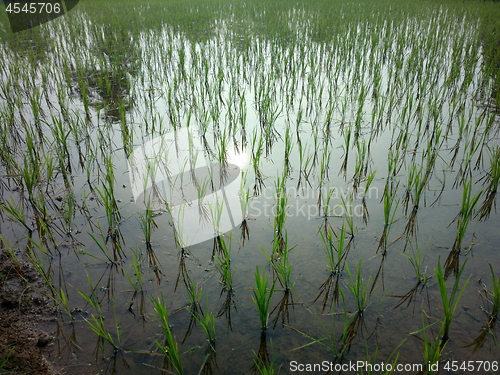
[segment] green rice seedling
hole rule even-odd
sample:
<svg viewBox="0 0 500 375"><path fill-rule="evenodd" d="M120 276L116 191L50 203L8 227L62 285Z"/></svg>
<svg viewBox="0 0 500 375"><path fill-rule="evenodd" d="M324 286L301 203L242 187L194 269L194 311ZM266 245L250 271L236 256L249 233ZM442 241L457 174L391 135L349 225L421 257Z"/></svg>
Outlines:
<svg viewBox="0 0 500 375"><path fill-rule="evenodd" d="M213 225L214 229L214 234L219 235L221 234L220 229L220 222L222 214L223 208L223 201L219 201L217 198L215 205L213 207L208 201L209 212L210 210Z"/></svg>
<svg viewBox="0 0 500 375"><path fill-rule="evenodd" d="M389 183L387 180L383 199L384 205L383 209L384 213L384 227L382 235L380 240L378 249L383 248L384 254L388 248L388 238L390 230L394 221L394 217L396 213L399 203L399 199L396 203L394 210L392 210L397 190L399 183L394 187L390 189L389 187ZM401 236L390 244L390 245L398 240Z"/></svg>
<svg viewBox="0 0 500 375"><path fill-rule="evenodd" d="M96 187L95 188L102 200L105 210L106 216L108 223L108 236L112 236L117 232L118 226L120 216L117 205L110 187L103 183L102 190Z"/></svg>
<svg viewBox="0 0 500 375"><path fill-rule="evenodd" d="M442 345L446 344L449 338L450 328L451 324L456 308L464 290L468 283L472 275L466 280L459 293L456 297L459 282L467 261L465 261L457 275L451 292L449 297L446 288L446 283L439 260L437 269L436 267L435 272L441 297L443 318L442 319Z"/></svg>
<svg viewBox="0 0 500 375"><path fill-rule="evenodd" d="M182 375L185 373L180 359L180 355L177 343L171 332L170 327L168 323L168 315L163 294L161 294L161 299L156 300L152 295L151 300L154 306L158 321L163 331L165 338L165 344L160 344L157 340L156 343L157 347L161 350L172 365L177 374Z"/></svg>
<svg viewBox="0 0 500 375"><path fill-rule="evenodd" d="M150 201L148 199L148 201L146 209L144 216L141 212L140 215L139 222L142 230L145 237L146 244L149 248L151 245L151 236L153 229L157 227L156 223L154 222L153 217L152 210L150 205Z"/></svg>
<svg viewBox="0 0 500 375"><path fill-rule="evenodd" d="M348 312L344 298L344 294L340 288L339 292L342 302L343 308L343 312L338 312L336 313L332 311L332 329L330 334L330 331L322 321L321 323L326 333L326 336L318 339L316 339L294 328L291 328L304 336L312 340L311 342L302 347L318 343L319 344L326 349L332 351L335 357L339 359L343 357L345 351L348 347L348 331L350 324L353 321L354 315L349 321L348 316ZM338 338L336 327L336 315L343 315L344 319L341 325L341 336Z"/></svg>
<svg viewBox="0 0 500 375"><path fill-rule="evenodd" d="M408 198L407 198L411 191L413 191L413 208L408 219L407 224L405 228L405 233L409 236L415 236L417 229L417 214L419 206L420 199L426 185L428 181L428 175L423 173L423 167L420 167L417 172L417 168L418 167L414 166L409 173L408 181L409 187L407 187L405 198L403 198L404 208L405 215L407 213L408 205Z"/></svg>
<svg viewBox="0 0 500 375"><path fill-rule="evenodd" d="M288 175L290 172L290 156L292 152L293 148L293 144L292 142L290 128L287 126L285 133L285 157L284 155L285 163L285 173Z"/></svg>
<svg viewBox="0 0 500 375"><path fill-rule="evenodd" d="M208 294L207 297L207 308L205 316L194 311L190 311L196 319L200 324L206 335L209 343L209 346L214 353L215 351L216 338L215 329L215 322L216 314L211 314L208 310Z"/></svg>
<svg viewBox="0 0 500 375"><path fill-rule="evenodd" d="M120 257L121 260L121 254L120 252L116 252L112 255L109 250L107 246L105 237L99 222L97 219L97 225L99 229L102 240L103 238L104 246L97 239L93 234L89 233L88 233L97 245L108 261L109 264L117 264L117 263ZM103 261L103 260L95 256L91 256L97 259Z"/></svg>
<svg viewBox="0 0 500 375"><path fill-rule="evenodd" d="M382 368L382 371L375 371L376 367L372 365L379 362L377 361L378 353L378 346L376 347L374 356L372 358L370 355L367 341L365 341L366 351L366 359L360 369L359 374L365 374L369 375L375 373L381 375L388 375L394 373L397 367L396 365L399 356L399 352L392 361L392 359L395 354L398 350L403 344L406 340L405 338L393 351L385 361L385 372Z"/></svg>
<svg viewBox="0 0 500 375"><path fill-rule="evenodd" d="M38 184L40 173L36 162L31 158L24 156L24 167L22 173L24 184L28 193L28 196L31 202L34 196L35 190Z"/></svg>
<svg viewBox="0 0 500 375"><path fill-rule="evenodd" d="M107 329L104 322L104 318L100 307L100 303L92 298L92 296L87 296L84 292L79 291L80 295L86 299L88 303L92 305L97 310L98 316L96 317L93 313L91 316L92 320L84 318L84 319L92 330L97 334L102 341L107 343L112 346L115 354L121 350L121 329L120 325L116 324L117 319L116 316L116 311L114 301L112 302L115 321L116 333L116 341L111 334ZM101 349L104 353L104 345L101 345Z"/></svg>
<svg viewBox="0 0 500 375"><path fill-rule="evenodd" d="M343 149L344 147L344 160L339 172L339 176L343 171L345 178L346 174L348 161L349 151L352 133L352 124L349 124L348 128L344 127L343 131L344 143Z"/></svg>
<svg viewBox="0 0 500 375"><path fill-rule="evenodd" d="M355 168L353 178L353 186L354 192L356 192L362 177L365 173L364 172L365 162L367 150L364 139L362 143L358 141L356 143L357 147L357 151Z"/></svg>
<svg viewBox="0 0 500 375"><path fill-rule="evenodd" d="M4 369L5 365L9 362L9 358L13 351L15 347L16 346L13 346L9 353L3 360L0 364L0 368L1 372L5 372L8 373L11 372ZM1 348L0 347L0 352L9 347L10 346L14 345L15 344L10 344Z"/></svg>
<svg viewBox="0 0 500 375"><path fill-rule="evenodd" d="M242 176L240 185L239 196L241 211L242 217L242 221L240 226L241 232L242 245L244 246L245 239L249 237L249 231L247 223L248 207L250 195L249 189L245 190L247 175L248 172L242 172Z"/></svg>
<svg viewBox="0 0 500 375"><path fill-rule="evenodd" d="M275 200L276 214L274 220L274 232L275 240L278 239L281 241L285 223L287 219L288 215L288 196L285 185L286 178L284 175L282 178L278 177L275 183L275 187L276 201Z"/></svg>
<svg viewBox="0 0 500 375"><path fill-rule="evenodd" d="M334 210L338 207L338 205L332 208L330 206L331 198L333 197L335 190L335 188L330 188L332 189L329 189L326 197L326 201L321 205L320 206L320 210L322 205L323 209L323 217L325 221L330 217L335 216L331 214L335 211Z"/></svg>
<svg viewBox="0 0 500 375"><path fill-rule="evenodd" d="M247 177L247 172L242 172L242 176L240 186L239 194L241 209L243 219L245 222L248 212L248 204L250 196L249 189L245 189Z"/></svg>
<svg viewBox="0 0 500 375"><path fill-rule="evenodd" d="M67 226L67 231L66 231L69 235L71 232L71 227L74 214L74 196L73 191L70 191L68 195L68 199L64 201L64 209L63 216Z"/></svg>
<svg viewBox="0 0 500 375"><path fill-rule="evenodd" d="M489 154L490 162L490 170L487 176L489 183L485 196L484 200L480 207L476 216L480 214L479 220L484 220L488 218L490 214L492 206L495 201L496 194L500 183L500 147L491 148L487 145L490 155Z"/></svg>
<svg viewBox="0 0 500 375"><path fill-rule="evenodd" d="M327 256L328 263L327 267L331 274L335 274L340 273L343 269L342 263L347 255L347 247L345 246L346 232L346 228L343 222L339 233L335 235L331 228L327 231L326 236L320 231L326 256ZM333 235L337 236L336 237L336 245L334 244Z"/></svg>
<svg viewBox="0 0 500 375"><path fill-rule="evenodd" d="M32 229L27 225L27 220L25 214L24 205L21 201L20 208L18 208L14 201L12 196L10 200L6 200L0 203L0 208L9 214L10 219L17 222L25 228L29 232L27 233L32 233Z"/></svg>
<svg viewBox="0 0 500 375"><path fill-rule="evenodd" d="M198 284L194 285L194 283L190 277L187 271L186 272L182 271L184 275L184 283L188 297L189 305L192 311L197 311L199 307L200 311L201 311L200 301L202 292L202 287L198 287Z"/></svg>
<svg viewBox="0 0 500 375"><path fill-rule="evenodd" d="M402 166L402 162L400 164L401 152L396 145L389 150L388 157L388 173L387 177L390 178L395 178L399 172Z"/></svg>
<svg viewBox="0 0 500 375"><path fill-rule="evenodd" d="M262 189L264 185L263 180L263 176L260 170L260 163L262 155L263 149L263 137L259 137L256 130L254 131L252 141L252 152L253 166L255 178L254 191L254 195L258 195Z"/></svg>
<svg viewBox="0 0 500 375"><path fill-rule="evenodd" d="M490 315L490 321L491 321L495 320L498 315L500 311L500 277L496 278L491 264L489 264L490 270L492 275L493 287L491 295L492 295L492 301L491 301L493 306Z"/></svg>
<svg viewBox="0 0 500 375"><path fill-rule="evenodd" d="M218 156L218 161L222 168L227 167L228 147L229 138L226 132L226 129L224 129L220 136L220 140L217 144Z"/></svg>
<svg viewBox="0 0 500 375"><path fill-rule="evenodd" d="M51 185L51 181L54 174L55 167L54 162L54 160L52 156L53 152L52 151L49 153L44 155L45 162L44 163L46 171L46 186L45 190L46 194L48 194L48 190Z"/></svg>
<svg viewBox="0 0 500 375"><path fill-rule="evenodd" d="M425 325L424 316L425 313L422 307L422 324L423 328L418 331L412 332L409 334L414 336L418 333L422 332L422 338L418 338L423 341L423 351L424 361L423 366L425 366L426 371L424 372L430 375L434 373L433 368L435 365L439 366L439 362L447 342L444 342L439 338L443 335L444 325L441 325L436 339L429 339L426 334L426 330L440 322L438 321L426 327Z"/></svg>
<svg viewBox="0 0 500 375"><path fill-rule="evenodd" d="M327 232L330 225L328 221L330 217L335 217L334 212L339 205L336 205L334 208L330 207L331 199L335 191L335 188L330 188L326 196L326 201L322 202L323 196L321 193L321 188L319 191L319 195L318 199L319 205L319 211L323 208L323 212L322 219L323 217L323 222L322 226L326 236L327 236ZM319 229L321 232L321 225Z"/></svg>
<svg viewBox="0 0 500 375"><path fill-rule="evenodd" d="M246 132L245 128L246 124L247 111L245 97L245 92L243 92L240 98L239 109L240 107L239 116L239 121L241 125L242 129L242 137L246 137Z"/></svg>
<svg viewBox="0 0 500 375"><path fill-rule="evenodd" d="M51 128L54 139L57 141L60 151L65 158L69 158L68 138L71 133L71 130L66 131L66 127L62 120L53 116L52 117L52 126L50 124L46 124Z"/></svg>
<svg viewBox="0 0 500 375"><path fill-rule="evenodd" d="M8 254L10 255L10 257L19 276L24 279L21 267L18 258L14 249L9 239L8 238L4 239L0 233L0 239L4 245L4 249L6 249Z"/></svg>
<svg viewBox="0 0 500 375"><path fill-rule="evenodd" d="M45 265L44 254L46 251L43 246L39 243L35 241L30 237L28 237L29 243L28 250L26 254L27 257L33 266L35 268L49 288L51 292L52 296L49 296L56 304L60 308L66 312L71 319L73 319L66 295L61 285L58 291L53 283L52 275L46 272ZM39 251L39 257L35 252L31 245L33 245L37 247Z"/></svg>
<svg viewBox="0 0 500 375"><path fill-rule="evenodd" d="M294 284L291 279L291 266L289 260L289 251L293 249L288 249L287 242L287 234L285 234L283 249L281 251L279 242L274 242L273 246L273 250L270 256L269 256L261 245L261 249L270 263L274 270L283 289L287 293L294 288Z"/></svg>
<svg viewBox="0 0 500 375"><path fill-rule="evenodd" d="M89 275L87 272L87 280L89 284L90 288L90 295L88 295L77 288L79 294L85 299L90 306L92 306L97 312L101 313L101 304L98 297L96 292L97 286L93 286Z"/></svg>
<svg viewBox="0 0 500 375"><path fill-rule="evenodd" d="M466 183L467 176L472 176L472 171L471 167L473 155L475 155L480 145L479 143L475 143L474 139L467 139L463 155L463 160L457 173L456 178L452 187L455 188L462 184L465 185Z"/></svg>
<svg viewBox="0 0 500 375"><path fill-rule="evenodd" d="M366 178L365 187L363 190L363 198L365 198L367 193L370 191L370 186L371 186L374 179L375 179L375 174L378 172L376 171L372 171Z"/></svg>
<svg viewBox="0 0 500 375"><path fill-rule="evenodd" d="M368 223L369 215L366 203L366 196L370 189L370 187L374 179L376 172L377 171L373 171L367 176L363 192L361 202L363 220L366 224Z"/></svg>
<svg viewBox="0 0 500 375"><path fill-rule="evenodd" d="M187 247L187 243L184 242L189 240L184 238L184 227L183 223L186 204L186 202L184 202L181 207L178 213L177 218L178 225L174 227L174 237L176 245L182 249L184 249ZM171 216L171 217L175 218L172 210L169 204L165 201L164 203L167 210ZM209 203L209 208L212 212L210 204ZM215 223L214 226L214 233L216 233L215 230Z"/></svg>
<svg viewBox="0 0 500 375"><path fill-rule="evenodd" d="M220 250L222 251L217 252L217 257L214 262L215 266L219 272L220 276L220 280L224 290L230 293L233 289L233 279L234 273L232 272L230 267L231 263L231 236L229 241L229 245L227 245L222 235L219 237L220 243Z"/></svg>
<svg viewBox="0 0 500 375"><path fill-rule="evenodd" d="M320 193L319 196L319 203L321 200L321 194L324 180L329 178L328 176L329 162L331 155L331 151L328 151L325 147L325 150L321 159L320 170L320 172L318 178L318 189Z"/></svg>
<svg viewBox="0 0 500 375"><path fill-rule="evenodd" d="M203 221L207 221L209 218L209 211L206 204L202 202L207 194L208 188L210 183L208 179L204 179L201 183L197 181L196 181L198 200L197 202L198 206L198 210L200 222Z"/></svg>
<svg viewBox="0 0 500 375"><path fill-rule="evenodd" d="M426 285L430 278L430 276L427 276L427 267L423 268L423 263L425 259L425 255L421 258L421 251L419 247L416 255L410 250L407 256L415 272L417 280L417 285L421 284Z"/></svg>
<svg viewBox="0 0 500 375"><path fill-rule="evenodd" d="M260 320L261 328L264 332L268 326L268 312L270 301L274 291L274 287L276 282L276 278L273 282L271 286L268 291L268 279L265 275L265 267L263 267L263 272L261 277L258 266L256 266L255 277L255 286L252 298L257 308L259 315Z"/></svg>
<svg viewBox="0 0 500 375"><path fill-rule="evenodd" d="M471 198L472 185L472 181L468 180L470 181L464 183L464 187L462 200L462 204L460 212L457 216L458 218L457 229L457 233L455 241L453 246L452 251L460 251L461 249L462 242L464 238L466 230L473 215L473 211L475 208L482 193L482 190L475 195Z"/></svg>
<svg viewBox="0 0 500 375"><path fill-rule="evenodd" d="M409 197L413 191L413 204L418 208L419 199L422 192L422 189L418 195L417 190L420 185L420 181L423 171L423 167L418 168L415 164L409 171L408 174L405 199L404 197L403 201L405 208L405 215L407 211L407 206L409 202Z"/></svg>
<svg viewBox="0 0 500 375"><path fill-rule="evenodd" d="M136 250L132 250L132 255L131 260L133 269L137 279L137 284L138 282L141 292L143 289L143 285L141 265L140 266L142 256L139 252L137 248ZM136 284L136 283L132 281L130 277L129 277L127 273L126 275L135 291L136 289L137 291Z"/></svg>
<svg viewBox="0 0 500 375"><path fill-rule="evenodd" d="M352 239L353 237L354 239L356 229L358 229L354 227L354 222L352 212L352 205L351 196L349 193L349 202L348 200L349 205L347 205L346 201L342 195L341 196L342 204L345 212L344 217L346 221L346 223L349 229L349 233Z"/></svg>
<svg viewBox="0 0 500 375"><path fill-rule="evenodd" d="M368 289L372 274L365 285L361 276L361 259L360 259L356 278L354 278L347 264L345 266L347 270L349 276L350 284L348 281L347 286L353 296L355 301L358 314L362 315L368 306L368 300L369 296Z"/></svg>

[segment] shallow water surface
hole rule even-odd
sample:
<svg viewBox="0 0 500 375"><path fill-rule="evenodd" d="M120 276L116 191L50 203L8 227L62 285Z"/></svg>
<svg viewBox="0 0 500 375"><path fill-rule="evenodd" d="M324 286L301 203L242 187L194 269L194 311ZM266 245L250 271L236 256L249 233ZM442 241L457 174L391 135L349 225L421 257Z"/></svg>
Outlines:
<svg viewBox="0 0 500 375"><path fill-rule="evenodd" d="M20 39L2 49L4 64L0 77L4 94L0 100L2 123L2 234L19 254L41 265L53 287L49 292L61 306L52 361L68 373L142 374L175 371L158 346L166 343L151 299L164 298L170 329L176 340L184 373L245 373L258 371L257 363L291 372L290 362L307 363L363 361L419 364L424 361L423 345L440 345L443 306L435 269L442 267L449 296L462 265L459 289L469 280L458 302L441 357L442 373L448 360L496 361L500 357L495 316L491 318L493 284L489 264L499 277L498 234L495 176L499 176L499 118L489 95L495 89L485 64L475 16L462 9L438 7L414 13L400 4L387 15L361 12L355 5L345 3L334 28L312 23L319 14L306 5L281 9L285 27L270 30L266 12L258 13L254 3L226 8L212 20L188 31L171 20L163 22L138 5L130 16L130 33L111 15L107 25L93 2L84 2L71 14L32 32L32 45L49 44L41 55L24 52ZM267 330L262 330L254 300L256 266L276 287L269 306ZM198 316L214 316L216 340L210 344ZM290 266L288 292L271 262ZM337 256L343 227L345 238L341 260L328 263L325 248ZM352 289L363 290L367 308L360 312ZM195 24L198 10L194 4L185 22Z"/></svg>

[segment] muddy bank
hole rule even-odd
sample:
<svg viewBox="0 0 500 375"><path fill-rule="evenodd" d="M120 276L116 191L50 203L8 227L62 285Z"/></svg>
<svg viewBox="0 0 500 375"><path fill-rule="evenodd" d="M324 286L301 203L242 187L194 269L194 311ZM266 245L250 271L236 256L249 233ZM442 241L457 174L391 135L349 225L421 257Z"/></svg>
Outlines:
<svg viewBox="0 0 500 375"><path fill-rule="evenodd" d="M35 269L26 262L22 261L16 265L3 251L0 257L0 371L11 372L17 374L30 374L51 375L58 374L45 358L44 354L53 344L53 337L51 333L40 328L55 320L55 310L51 303L49 298L41 293L43 286Z"/></svg>

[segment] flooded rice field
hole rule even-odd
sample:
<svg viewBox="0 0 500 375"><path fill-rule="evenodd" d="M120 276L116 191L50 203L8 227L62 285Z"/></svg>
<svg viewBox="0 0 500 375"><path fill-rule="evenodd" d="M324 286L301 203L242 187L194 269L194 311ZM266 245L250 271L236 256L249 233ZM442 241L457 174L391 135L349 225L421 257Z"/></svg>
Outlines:
<svg viewBox="0 0 500 375"><path fill-rule="evenodd" d="M2 251L14 260L29 260L47 283L45 292L58 310L52 362L66 374L160 374L313 373L497 373L500 348L497 323L500 306L500 220L496 206L500 174L498 46L489 23L500 11L494 3L319 2L132 2L127 0L105 3L84 0L63 18L14 34L2 17L0 61L0 230ZM365 367L350 366L364 360Z"/></svg>

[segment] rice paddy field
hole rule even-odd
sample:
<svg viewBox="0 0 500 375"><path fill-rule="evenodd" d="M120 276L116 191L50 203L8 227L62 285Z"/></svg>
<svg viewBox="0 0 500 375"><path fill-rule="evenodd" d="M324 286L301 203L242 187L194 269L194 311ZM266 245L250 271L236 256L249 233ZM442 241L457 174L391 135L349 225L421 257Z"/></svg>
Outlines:
<svg viewBox="0 0 500 375"><path fill-rule="evenodd" d="M44 292L58 310L54 364L68 374L140 374L415 373L498 373L500 354L498 315L500 308L500 218L496 208L500 174L500 52L500 5L494 2L422 1L267 1L193 0L107 1L81 0L71 12L44 25L12 34L6 14L0 15L0 230L2 251L15 262L30 261L47 284Z"/></svg>

